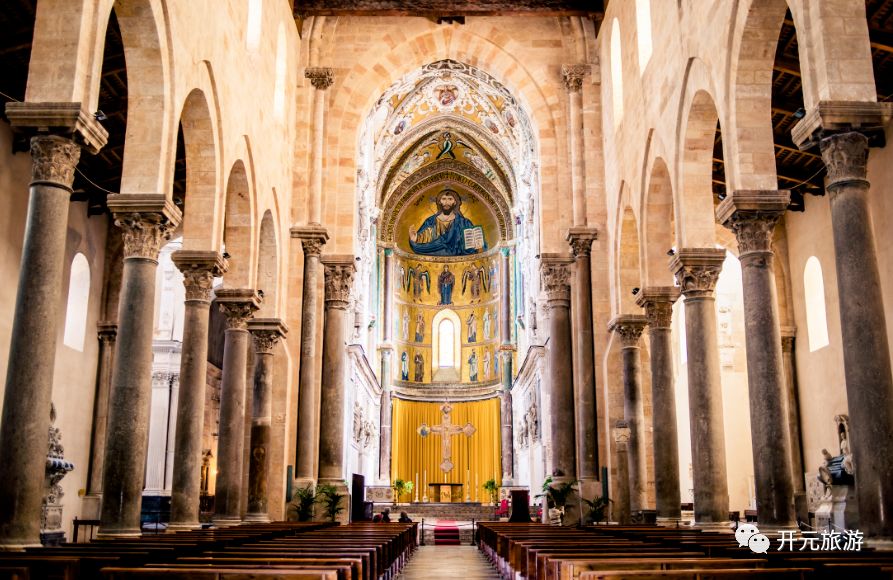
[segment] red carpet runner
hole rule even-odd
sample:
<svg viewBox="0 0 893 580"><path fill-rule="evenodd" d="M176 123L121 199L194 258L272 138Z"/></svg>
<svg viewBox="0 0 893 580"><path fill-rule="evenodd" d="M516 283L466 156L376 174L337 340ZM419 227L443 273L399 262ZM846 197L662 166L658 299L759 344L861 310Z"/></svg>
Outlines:
<svg viewBox="0 0 893 580"><path fill-rule="evenodd" d="M460 545L460 540L459 529L456 525L456 521L440 520L434 528L434 545Z"/></svg>

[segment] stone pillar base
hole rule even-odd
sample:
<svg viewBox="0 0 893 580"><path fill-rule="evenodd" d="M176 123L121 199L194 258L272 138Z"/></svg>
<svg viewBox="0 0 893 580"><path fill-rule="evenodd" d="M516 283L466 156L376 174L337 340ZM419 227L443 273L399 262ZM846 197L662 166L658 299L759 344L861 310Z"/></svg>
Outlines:
<svg viewBox="0 0 893 580"><path fill-rule="evenodd" d="M229 527L241 525L242 521L240 518L214 517L212 520L213 525L216 527Z"/></svg>
<svg viewBox="0 0 893 580"><path fill-rule="evenodd" d="M182 531L193 531L201 529L201 522L187 522L185 523L174 523L168 524L168 527L166 529L166 533L170 533Z"/></svg>
<svg viewBox="0 0 893 580"><path fill-rule="evenodd" d="M692 528L699 529L705 531L727 533L733 533L732 525L732 521L726 521L722 522L693 522L691 525Z"/></svg>
<svg viewBox="0 0 893 580"><path fill-rule="evenodd" d="M269 523L272 521L268 515L264 513L247 513L243 519L244 522L257 523Z"/></svg>
<svg viewBox="0 0 893 580"><path fill-rule="evenodd" d="M656 522L657 525L663 527L675 527L688 526L689 522L681 519L681 518L668 517L664 517L658 516Z"/></svg>
<svg viewBox="0 0 893 580"><path fill-rule="evenodd" d="M0 544L0 552L25 552L27 548L37 548L42 547L42 544L38 542L39 543L23 543L19 544L15 543L5 544Z"/></svg>
<svg viewBox="0 0 893 580"><path fill-rule="evenodd" d="M88 494L82 498L82 502L81 519L90 520L100 520L102 495L100 494Z"/></svg>
<svg viewBox="0 0 893 580"><path fill-rule="evenodd" d="M893 539L885 538L870 538L865 541L865 545L870 548L881 551L893 551Z"/></svg>
<svg viewBox="0 0 893 580"><path fill-rule="evenodd" d="M140 537L142 534L141 530L123 530L119 531L107 531L103 532L101 531L96 534L96 539L106 539L127 538L131 538Z"/></svg>
<svg viewBox="0 0 893 580"><path fill-rule="evenodd" d="M772 525L768 525L756 523L755 525L759 528L760 533L768 536L771 540L775 540L779 538L782 532L798 532L799 530L798 526Z"/></svg>

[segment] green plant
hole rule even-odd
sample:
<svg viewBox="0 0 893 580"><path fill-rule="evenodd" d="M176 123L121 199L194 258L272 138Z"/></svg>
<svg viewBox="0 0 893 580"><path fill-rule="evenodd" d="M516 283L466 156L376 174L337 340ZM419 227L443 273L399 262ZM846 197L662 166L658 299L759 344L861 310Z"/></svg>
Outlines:
<svg viewBox="0 0 893 580"><path fill-rule="evenodd" d="M582 498L583 503L585 503L589 509L589 513L587 517L587 523L590 524L606 521L607 517L607 509L612 502L613 501L606 497L603 496L597 497L593 500Z"/></svg>
<svg viewBox="0 0 893 580"><path fill-rule="evenodd" d="M497 494L499 487L494 479L491 478L485 482L483 486L484 490L490 493L491 503L495 503Z"/></svg>
<svg viewBox="0 0 893 580"><path fill-rule="evenodd" d="M548 507L556 507L560 509L565 507L570 496L576 489L575 487L578 482L576 480L567 482L563 482L553 485L553 480L552 476L548 476L543 483L542 489L543 493L537 495L536 498L544 497L547 499Z"/></svg>
<svg viewBox="0 0 893 580"><path fill-rule="evenodd" d="M407 493L407 485L411 485L411 482L407 482L401 479L396 479L394 482L393 487L395 491L394 502L396 503L400 501L400 497L405 493Z"/></svg>
<svg viewBox="0 0 893 580"><path fill-rule="evenodd" d="M340 494L335 486L329 485L320 485L317 489L317 502L322 504L324 508L326 516L330 521L335 521L338 514L345 509L340 505L344 496Z"/></svg>
<svg viewBox="0 0 893 580"><path fill-rule="evenodd" d="M297 517L297 521L310 521L313 516L313 507L316 501L316 495L312 486L308 486L296 490L293 497L292 502Z"/></svg>

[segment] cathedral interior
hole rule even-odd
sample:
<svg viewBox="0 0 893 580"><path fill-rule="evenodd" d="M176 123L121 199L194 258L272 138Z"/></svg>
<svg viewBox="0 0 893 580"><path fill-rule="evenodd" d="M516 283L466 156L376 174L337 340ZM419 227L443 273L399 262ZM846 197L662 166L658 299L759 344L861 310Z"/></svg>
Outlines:
<svg viewBox="0 0 893 580"><path fill-rule="evenodd" d="M301 490L333 490L347 501L334 518L346 524L361 501L403 506L414 518L493 519L500 504L526 491L533 515L548 523L550 506L540 491L571 486L580 506L560 515L563 525L584 523L583 503L604 499L607 521L728 531L730 521L751 521L765 529L857 529L878 546L893 547L893 377L886 305L893 300L893 157L885 138L893 129L893 0L648 0L443 2L274 0L12 0L0 12L0 99L0 189L8 203L0 219L0 274L0 370L5 377L0 423L0 552L71 540L78 522L93 522L97 539L131 538L151 530L179 531L292 520Z"/></svg>

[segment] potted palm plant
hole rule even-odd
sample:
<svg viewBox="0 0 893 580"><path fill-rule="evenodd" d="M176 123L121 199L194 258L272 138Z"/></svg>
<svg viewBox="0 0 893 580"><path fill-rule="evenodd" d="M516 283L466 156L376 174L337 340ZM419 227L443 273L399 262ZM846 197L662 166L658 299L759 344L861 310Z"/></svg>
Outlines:
<svg viewBox="0 0 893 580"><path fill-rule="evenodd" d="M289 506L289 520L293 517L298 521L310 521L313 517L313 507L316 501L316 495L312 486L308 485L295 491L294 496Z"/></svg>
<svg viewBox="0 0 893 580"><path fill-rule="evenodd" d="M568 500L572 493L576 491L575 487L578 482L576 480L567 482L553 483L553 477L549 476L544 480L542 488L543 492L535 497L546 497L547 507L553 510L554 516L550 514L550 521L554 524L563 525Z"/></svg>
<svg viewBox="0 0 893 580"><path fill-rule="evenodd" d="M602 522L607 520L607 509L612 500L604 496L597 497L592 500L582 498L582 502L586 504L589 509L589 513L586 519L586 524L593 524Z"/></svg>
<svg viewBox="0 0 893 580"><path fill-rule="evenodd" d="M393 486L395 491L394 502L395 504L400 503L401 496L407 493L411 493L414 486L412 481L405 481L401 479L394 480Z"/></svg>
<svg viewBox="0 0 893 580"><path fill-rule="evenodd" d="M491 478L484 483L483 487L485 491L489 493L490 499L490 503L495 505L496 501L497 494L499 487L496 482L495 479Z"/></svg>
<svg viewBox="0 0 893 580"><path fill-rule="evenodd" d="M344 496L338 493L337 488L331 485L320 485L317 489L317 502L322 504L325 514L329 521L335 522L338 514L345 509L340 505Z"/></svg>

